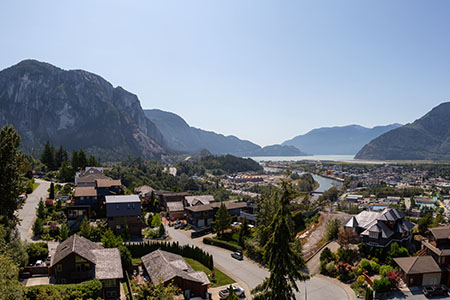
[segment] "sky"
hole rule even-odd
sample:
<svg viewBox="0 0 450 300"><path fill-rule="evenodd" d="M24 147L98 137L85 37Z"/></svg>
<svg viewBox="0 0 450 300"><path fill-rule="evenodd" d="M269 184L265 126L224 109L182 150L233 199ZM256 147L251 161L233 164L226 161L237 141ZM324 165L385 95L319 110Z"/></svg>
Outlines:
<svg viewBox="0 0 450 300"><path fill-rule="evenodd" d="M319 127L355 124L370 127L383 124L412 122L440 103L450 100L450 1L378 0L344 0L276 1L256 0L114 1L110 0L68 1L16 1L1 1L0 8L0 70L30 58L51 63L64 69L82 69L95 73L137 95L143 108L156 108L177 113L192 126L250 140L262 146L281 142Z"/></svg>

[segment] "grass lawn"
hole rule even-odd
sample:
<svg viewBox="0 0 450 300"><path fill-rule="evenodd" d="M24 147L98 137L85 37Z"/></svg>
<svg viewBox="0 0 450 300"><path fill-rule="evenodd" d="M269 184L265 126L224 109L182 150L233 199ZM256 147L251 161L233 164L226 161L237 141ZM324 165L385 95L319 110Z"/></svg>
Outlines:
<svg viewBox="0 0 450 300"><path fill-rule="evenodd" d="M132 258L132 264L134 265L138 264L139 265L142 263L141 258Z"/></svg>
<svg viewBox="0 0 450 300"><path fill-rule="evenodd" d="M39 183L38 182L34 182L33 185L33 192L39 185Z"/></svg>
<svg viewBox="0 0 450 300"><path fill-rule="evenodd" d="M123 287L125 294L125 296L128 292L128 288L126 282L122 282Z"/></svg>
<svg viewBox="0 0 450 300"><path fill-rule="evenodd" d="M214 268L215 272L215 278L213 279L210 278L211 270L210 270L205 266L196 260L184 257L184 258L189 265L196 271L204 271L208 276L211 282L211 288L227 285L229 285L235 282L235 281L222 272L216 268Z"/></svg>

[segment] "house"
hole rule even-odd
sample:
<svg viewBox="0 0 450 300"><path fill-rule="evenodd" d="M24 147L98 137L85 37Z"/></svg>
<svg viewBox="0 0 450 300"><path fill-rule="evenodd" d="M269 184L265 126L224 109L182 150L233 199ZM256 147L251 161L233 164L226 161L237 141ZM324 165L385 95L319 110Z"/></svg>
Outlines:
<svg viewBox="0 0 450 300"><path fill-rule="evenodd" d="M162 210L168 211L167 210L167 203L172 202L184 202L186 196L190 196L192 194L185 192L176 192L158 191L157 194L159 198L159 202Z"/></svg>
<svg viewBox="0 0 450 300"><path fill-rule="evenodd" d="M214 198L214 196L210 195L196 195L194 196L185 196L184 206L186 207L190 206L203 205L209 204L215 201Z"/></svg>
<svg viewBox="0 0 450 300"><path fill-rule="evenodd" d="M422 241L423 248L426 252L426 254L432 256L437 263L443 270L442 282L448 286L450 286L450 278L449 274L450 260L450 226L443 226L429 229L430 233L430 239Z"/></svg>
<svg viewBox="0 0 450 300"><path fill-rule="evenodd" d="M169 220L173 221L175 220L184 219L185 215L185 211L184 209L183 202L181 201L173 201L175 202L170 202L166 203L166 210Z"/></svg>
<svg viewBox="0 0 450 300"><path fill-rule="evenodd" d="M100 179L112 179L109 177L103 174L103 168L99 167L86 167L84 171L77 172L75 176L75 185L78 186L95 186L95 180Z"/></svg>
<svg viewBox="0 0 450 300"><path fill-rule="evenodd" d="M160 282L167 284L171 283L173 284L183 291L183 295L189 294L187 299L194 297L200 297L207 300L207 293L210 282L207 275L202 271L194 271L190 265L184 260L182 256L164 251L160 250L156 250L142 257L142 261L145 274L148 275L154 286Z"/></svg>
<svg viewBox="0 0 450 300"><path fill-rule="evenodd" d="M97 179L95 180L95 184L97 192L98 197L102 200L104 196L109 195L117 195L121 193L121 186L122 188L121 180L114 180L109 178L107 179Z"/></svg>
<svg viewBox="0 0 450 300"><path fill-rule="evenodd" d="M155 193L154 189L149 186L145 185L144 185L134 189L134 193L139 195L139 196L143 205L149 203L150 200L151 202L152 194L154 198L155 197Z"/></svg>
<svg viewBox="0 0 450 300"><path fill-rule="evenodd" d="M108 220L109 227L117 234L123 233L123 231L128 229L128 234L132 237L141 237L142 224L141 217L142 212L141 207L141 203L138 195L119 195L113 196L109 195L105 197L106 213Z"/></svg>
<svg viewBox="0 0 450 300"><path fill-rule="evenodd" d="M210 227L215 215L221 204L222 203L216 202L208 204L204 205L189 206L185 208L187 221L189 224L195 227ZM243 209L247 207L247 203L243 202L231 202L223 202L232 217L240 216Z"/></svg>
<svg viewBox="0 0 450 300"><path fill-rule="evenodd" d="M76 187L75 188L74 195L73 197L75 205L88 205L94 209L98 209L100 206L99 200L95 186L78 186Z"/></svg>
<svg viewBox="0 0 450 300"><path fill-rule="evenodd" d="M421 208L429 208L434 209L436 205L437 201L437 198L427 197L421 196L417 196L415 197L414 198L415 204Z"/></svg>
<svg viewBox="0 0 450 300"><path fill-rule="evenodd" d="M414 286L418 286L435 285L441 283L442 273L441 269L432 256L416 256L412 257L404 257L394 258L394 261L399 267L403 280L408 287Z"/></svg>
<svg viewBox="0 0 450 300"><path fill-rule="evenodd" d="M95 210L100 208L104 201L106 195L119 195L122 191L122 187L121 180L114 180L110 178L105 179L94 179L94 186L76 186L73 199L75 205L88 205Z"/></svg>
<svg viewBox="0 0 450 300"><path fill-rule="evenodd" d="M378 247L387 247L394 241L407 247L411 240L411 230L414 226L414 224L404 219L404 215L396 209L390 208L386 208L380 212L378 211L364 211L353 217L344 223L344 229L351 230L357 233L361 241L371 246Z"/></svg>
<svg viewBox="0 0 450 300"><path fill-rule="evenodd" d="M352 203L356 203L364 198L363 197L362 195L347 195L346 198L347 201Z"/></svg>
<svg viewBox="0 0 450 300"><path fill-rule="evenodd" d="M75 234L59 245L58 246L51 262L51 273L54 277L57 284L78 283L96 278L100 280L103 286L103 299L115 299L120 298L120 282L123 277L123 274L119 249L115 248L106 249L97 244Z"/></svg>

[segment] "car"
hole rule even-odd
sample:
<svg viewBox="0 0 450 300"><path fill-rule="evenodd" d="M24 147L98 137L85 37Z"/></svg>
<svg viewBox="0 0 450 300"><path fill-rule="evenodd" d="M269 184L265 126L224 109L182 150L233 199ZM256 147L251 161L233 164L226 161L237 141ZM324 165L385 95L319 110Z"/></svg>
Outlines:
<svg viewBox="0 0 450 300"><path fill-rule="evenodd" d="M240 297L244 295L245 294L245 290L242 288L241 287L232 285L232 288L237 296ZM219 291L219 295L220 299L227 299L229 294L229 292L228 288Z"/></svg>
<svg viewBox="0 0 450 300"><path fill-rule="evenodd" d="M234 222L230 225L234 227L240 226L243 224L240 222Z"/></svg>
<svg viewBox="0 0 450 300"><path fill-rule="evenodd" d="M248 224L248 228L254 228L255 226L251 224Z"/></svg>
<svg viewBox="0 0 450 300"><path fill-rule="evenodd" d="M35 266L42 266L43 265L43 261L42 260L38 260L37 262L36 260Z"/></svg>
<svg viewBox="0 0 450 300"><path fill-rule="evenodd" d="M423 289L424 295L427 297L439 296L448 295L448 290L446 286L442 285L433 285L429 286L425 286Z"/></svg>
<svg viewBox="0 0 450 300"><path fill-rule="evenodd" d="M178 222L177 220L174 224L174 229L180 229L181 225L182 227L182 222L178 220Z"/></svg>
<svg viewBox="0 0 450 300"><path fill-rule="evenodd" d="M233 252L232 251L231 256L234 258L238 260L243 260L243 256L242 251L238 250L238 251Z"/></svg>

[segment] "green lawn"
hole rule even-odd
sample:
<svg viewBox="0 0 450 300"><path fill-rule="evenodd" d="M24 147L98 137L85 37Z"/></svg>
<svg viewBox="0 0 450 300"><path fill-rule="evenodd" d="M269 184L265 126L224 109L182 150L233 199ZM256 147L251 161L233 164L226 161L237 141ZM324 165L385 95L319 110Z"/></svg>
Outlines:
<svg viewBox="0 0 450 300"><path fill-rule="evenodd" d="M132 264L134 265L138 264L139 265L142 263L141 258L132 258Z"/></svg>
<svg viewBox="0 0 450 300"><path fill-rule="evenodd" d="M214 268L215 272L215 278L213 279L210 278L211 271L205 266L196 260L184 257L184 258L192 268L196 271L204 271L208 276L211 282L211 288L227 285L229 285L235 282L235 281L222 272L216 268Z"/></svg>
<svg viewBox="0 0 450 300"><path fill-rule="evenodd" d="M39 183L38 182L34 182L33 185L33 192L39 185Z"/></svg>

